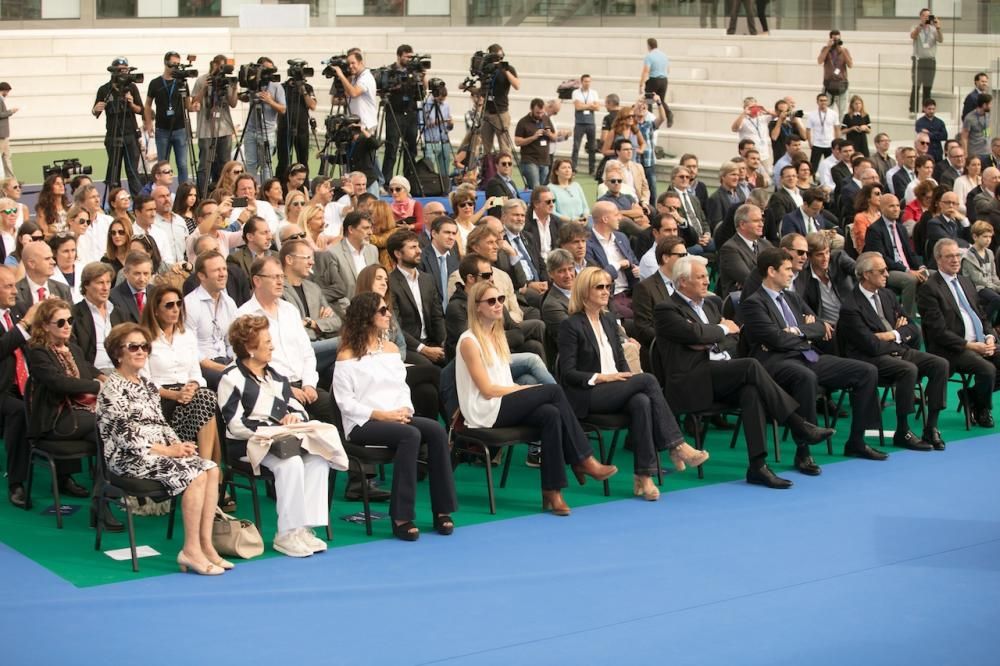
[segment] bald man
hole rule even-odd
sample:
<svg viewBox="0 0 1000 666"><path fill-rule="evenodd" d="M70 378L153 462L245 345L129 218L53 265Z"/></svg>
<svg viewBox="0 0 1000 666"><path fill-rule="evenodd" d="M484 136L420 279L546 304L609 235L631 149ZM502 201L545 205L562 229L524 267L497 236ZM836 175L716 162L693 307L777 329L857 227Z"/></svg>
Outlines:
<svg viewBox="0 0 1000 666"><path fill-rule="evenodd" d="M26 276L16 283L16 307L20 313L25 313L33 304L50 297L57 297L72 305L72 296L68 286L50 279L54 272L55 262L52 250L46 242L37 241L26 244L22 251L22 261Z"/></svg>
<svg viewBox="0 0 1000 666"><path fill-rule="evenodd" d="M900 220L901 208L899 200L894 194L883 194L880 199L881 217L868 227L866 233L864 247L857 250L877 252L882 256L889 270L887 286L901 295L903 311L910 317L914 317L917 286L927 280L928 271L910 247L909 237Z"/></svg>
<svg viewBox="0 0 1000 666"><path fill-rule="evenodd" d="M613 281L613 301L615 311L619 317L632 320L631 289L639 280L639 263L625 234L619 230L622 214L614 203L599 200L591 209L593 228L587 242L586 259L606 271Z"/></svg>

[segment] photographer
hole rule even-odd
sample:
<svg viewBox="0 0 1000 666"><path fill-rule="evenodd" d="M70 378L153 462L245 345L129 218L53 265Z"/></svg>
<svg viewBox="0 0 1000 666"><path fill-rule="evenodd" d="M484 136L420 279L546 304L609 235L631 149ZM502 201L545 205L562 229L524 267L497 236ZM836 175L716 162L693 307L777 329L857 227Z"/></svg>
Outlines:
<svg viewBox="0 0 1000 666"><path fill-rule="evenodd" d="M775 103L775 112L768 124L773 158L776 167L778 161L784 157L789 136L794 135L804 139L806 132L801 120L803 114L799 112L793 116L790 104L782 98Z"/></svg>
<svg viewBox="0 0 1000 666"><path fill-rule="evenodd" d="M244 161L247 173L259 176L259 183L272 178L271 160L276 144L277 115L286 113L286 102L284 89L276 81L276 68L272 60L266 57L260 57L256 63L256 82L248 94L251 105L244 132Z"/></svg>
<svg viewBox="0 0 1000 666"><path fill-rule="evenodd" d="M452 159L450 142L448 132L454 129L454 123L451 115L450 106L446 100L448 92L444 82L439 79L431 79L429 87L429 93L423 107L423 117L425 156L431 159L436 166L439 175L445 178L449 176Z"/></svg>
<svg viewBox="0 0 1000 666"><path fill-rule="evenodd" d="M418 106L423 93L423 71L413 72L409 64L414 53L412 47L403 43L397 49L397 61L389 67L394 73L394 80L398 82L388 91L387 100L390 111L385 123L385 149L383 157L382 172L387 179L394 175L395 163L401 139L404 143L409 158L404 158L404 174L412 180L411 167L417 158Z"/></svg>
<svg viewBox="0 0 1000 666"><path fill-rule="evenodd" d="M342 86L348 113L358 117L363 131L356 134L352 146L361 142L358 147L366 147L371 145L371 135L375 133L378 123L375 80L370 70L365 66L361 49L353 48L348 51L347 59L348 73L340 67L332 67L337 80L331 90L332 106L336 106L338 102L337 82ZM377 146L375 141L376 147L369 153L351 153L351 157L356 163L349 169L363 171L369 176L369 190L376 194L383 174L376 174L378 178L373 178L366 166L369 162L374 163Z"/></svg>
<svg viewBox="0 0 1000 666"><path fill-rule="evenodd" d="M764 107L760 105L754 97L748 97L743 100L743 110L731 124L731 131L738 134L739 141L752 140L760 155L761 160L769 169L773 165L771 155L771 142L768 136L769 128L772 117Z"/></svg>
<svg viewBox="0 0 1000 666"><path fill-rule="evenodd" d="M520 168L526 183L526 189L531 190L548 181L550 159L548 143L556 140L557 135L550 119L544 112L544 100L535 97L530 103L530 112L518 121L515 130L515 143L521 149L520 153L521 159Z"/></svg>
<svg viewBox="0 0 1000 666"><path fill-rule="evenodd" d="M286 102L286 112L279 116L277 126L277 165L276 172L280 178L286 178L288 167L292 164L291 155L294 148L296 162L308 166L309 160L309 148L310 112L318 107L313 87L304 78L312 75L313 69L306 67L306 61L293 59L288 61L289 66L287 79L282 84ZM302 177L308 179L308 171Z"/></svg>
<svg viewBox="0 0 1000 666"><path fill-rule="evenodd" d="M138 170L140 155L138 143L138 127L136 116L143 113L142 96L134 82L142 82L142 74L134 75L125 57L117 57L107 69L111 74L111 80L100 87L97 92L92 112L96 119L106 112L105 118L106 126L105 146L108 156L106 184L109 188L120 183L122 162L125 170L132 196L137 196L144 184Z"/></svg>
<svg viewBox="0 0 1000 666"><path fill-rule="evenodd" d="M199 155L201 165L197 177L199 192L208 192L209 183L217 182L222 172L223 167L230 158L231 152L231 139L235 131L230 109L236 106L238 101L235 79L230 76L233 72L233 66L224 55L216 55L211 62L209 72L196 79L192 94L193 99L192 110L197 112Z"/></svg>
<svg viewBox="0 0 1000 666"><path fill-rule="evenodd" d="M154 128L154 100L156 105L155 118L155 137L158 160L169 162L172 149L175 155L180 182L188 182L188 161L186 123L186 113L192 110L193 103L191 98L181 92L186 90L186 80L182 76L175 79L174 74L180 65L180 57L177 52L171 51L164 55L164 74L152 80L149 85L144 110L144 124L147 133L152 133Z"/></svg>
<svg viewBox="0 0 1000 666"><path fill-rule="evenodd" d="M913 43L913 49L911 59L911 89L909 105L909 112L915 115L922 106L925 101L933 97L932 88L936 72L936 52L937 44L942 42L943 38L940 20L925 8L919 13L919 23L912 28L909 36ZM921 94L918 101L918 90Z"/></svg>
<svg viewBox="0 0 1000 666"><path fill-rule="evenodd" d="M838 110L839 116L842 117L848 113L849 109L844 106L848 99L848 69L853 66L853 59L849 51L843 45L840 30L830 30L828 41L821 50L817 58L817 63L823 66L823 88L829 97L831 106L835 106Z"/></svg>
<svg viewBox="0 0 1000 666"><path fill-rule="evenodd" d="M504 51L498 43L488 47L488 62L495 63L496 67L489 76L482 80L482 90L485 95L485 107L480 131L484 150L490 154L493 150L494 135L496 136L499 149L514 152L510 137L509 93L510 89L519 90L521 85L515 68L504 61Z"/></svg>

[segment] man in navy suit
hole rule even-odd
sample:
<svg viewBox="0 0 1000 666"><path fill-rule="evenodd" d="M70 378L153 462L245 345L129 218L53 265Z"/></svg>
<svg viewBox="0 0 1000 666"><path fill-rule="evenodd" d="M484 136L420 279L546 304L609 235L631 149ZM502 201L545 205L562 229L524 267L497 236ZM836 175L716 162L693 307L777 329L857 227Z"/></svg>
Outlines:
<svg viewBox="0 0 1000 666"><path fill-rule="evenodd" d="M609 202L596 202L592 209L593 229L587 241L586 259L604 269L613 280L614 288L613 304L618 316L625 319L632 319L631 289L639 280L639 263L625 234L618 230L621 214L615 205Z"/></svg>
<svg viewBox="0 0 1000 666"><path fill-rule="evenodd" d="M125 280L117 286L112 289L109 299L115 307L125 314L128 321L139 323L141 313L146 304L147 288L152 276L152 261L148 254L134 249L126 257L125 265L123 269Z"/></svg>
<svg viewBox="0 0 1000 666"><path fill-rule="evenodd" d="M430 224L431 234L431 241L422 254L422 258L419 267L421 271L430 275L434 280L442 306L442 311L447 310L448 294L447 284L449 276L457 269L460 261L456 244L458 233L458 226L452 218L445 216L439 216Z"/></svg>
<svg viewBox="0 0 1000 666"><path fill-rule="evenodd" d="M833 225L822 215L825 201L825 195L823 191L817 188L811 188L801 192L803 204L783 217L780 226L780 233L782 237L790 233L797 233L804 236L815 231L832 229Z"/></svg>
<svg viewBox="0 0 1000 666"><path fill-rule="evenodd" d="M889 272L887 283L888 287L901 294L903 310L911 317L915 311L916 294L918 285L926 281L929 272L913 251L908 234L900 221L900 203L898 198L891 194L883 194L880 199L881 215L866 231L864 248L856 248L860 250L878 252L886 262Z"/></svg>

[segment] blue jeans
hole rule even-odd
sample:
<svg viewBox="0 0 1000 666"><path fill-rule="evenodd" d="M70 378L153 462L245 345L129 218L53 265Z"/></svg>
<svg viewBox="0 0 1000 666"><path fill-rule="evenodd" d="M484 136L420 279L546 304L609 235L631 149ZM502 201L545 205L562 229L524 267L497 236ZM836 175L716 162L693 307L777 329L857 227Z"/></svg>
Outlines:
<svg viewBox="0 0 1000 666"><path fill-rule="evenodd" d="M451 157L452 149L450 144L444 143L429 142L425 144L425 155L433 161L437 168L438 175L446 178L450 175L451 169Z"/></svg>
<svg viewBox="0 0 1000 666"><path fill-rule="evenodd" d="M249 127L246 131L243 144L245 171L258 178L258 182L262 183L272 177L271 159L276 148L276 130L262 131L254 127ZM269 154L265 155L265 136L270 150Z"/></svg>
<svg viewBox="0 0 1000 666"><path fill-rule="evenodd" d="M315 354L317 371L321 372L334 365L339 347L340 337L312 341L311 345Z"/></svg>
<svg viewBox="0 0 1000 666"><path fill-rule="evenodd" d="M707 252L711 253L716 251L714 240L713 238L707 245L703 246L699 244L696 244L690 247L686 248L689 253L693 255L700 256Z"/></svg>
<svg viewBox="0 0 1000 666"><path fill-rule="evenodd" d="M656 171L655 166L643 166L650 193L651 206L655 207L657 194L656 175Z"/></svg>
<svg viewBox="0 0 1000 666"><path fill-rule="evenodd" d="M516 383L521 385L544 384L555 384L556 382L545 366L543 361L535 353L512 353L510 365L512 377Z"/></svg>
<svg viewBox="0 0 1000 666"><path fill-rule="evenodd" d="M188 158L186 136L186 132L184 128L172 131L155 128L155 140L158 160L170 161L171 150L173 150L178 172L178 183L188 182Z"/></svg>
<svg viewBox="0 0 1000 666"><path fill-rule="evenodd" d="M522 161L520 165L520 171L526 182L526 189L531 190L535 187L545 184L548 179L549 169L549 165L540 165L532 164Z"/></svg>

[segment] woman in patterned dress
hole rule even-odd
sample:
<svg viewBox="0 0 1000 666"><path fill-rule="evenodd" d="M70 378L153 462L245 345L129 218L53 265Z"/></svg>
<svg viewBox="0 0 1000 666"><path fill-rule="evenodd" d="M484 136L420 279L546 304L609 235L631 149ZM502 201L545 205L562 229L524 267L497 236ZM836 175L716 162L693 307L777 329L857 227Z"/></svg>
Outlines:
<svg viewBox="0 0 1000 666"><path fill-rule="evenodd" d="M105 340L106 350L116 369L104 384L98 396L96 414L97 426L104 444L104 456L108 469L119 475L159 481L171 495L184 494L181 502L185 536L183 548L176 558L181 571L191 570L203 575L219 575L234 565L222 559L212 544L212 529L219 483L219 471L215 463L199 457L194 442L183 442L167 423L162 413L158 388L140 375L151 349L151 336L146 330L131 322L116 326Z"/></svg>

